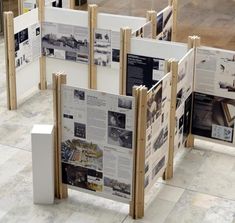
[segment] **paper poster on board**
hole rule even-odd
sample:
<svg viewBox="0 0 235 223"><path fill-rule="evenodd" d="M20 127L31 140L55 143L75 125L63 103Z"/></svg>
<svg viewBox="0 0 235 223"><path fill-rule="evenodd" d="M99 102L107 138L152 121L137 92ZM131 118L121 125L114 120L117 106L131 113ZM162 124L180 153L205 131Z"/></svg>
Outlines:
<svg viewBox="0 0 235 223"><path fill-rule="evenodd" d="M229 143L233 143L234 137L234 132L235 110L235 100L230 99L216 96L208 95L196 92L194 95L193 119L192 132L193 134L205 137L224 141Z"/></svg>
<svg viewBox="0 0 235 223"><path fill-rule="evenodd" d="M15 64L16 70L22 69L23 67L32 62L38 59L41 55L41 33L40 24L36 23L24 29L19 32L14 34L15 46Z"/></svg>
<svg viewBox="0 0 235 223"><path fill-rule="evenodd" d="M210 48L204 48L202 47L197 49L196 65L195 84L195 91L211 95L233 99L235 99L235 52L228 51Z"/></svg>
<svg viewBox="0 0 235 223"><path fill-rule="evenodd" d="M111 31L111 38L112 42L111 40L112 56L112 62L111 66L112 68L116 68L119 69L120 55L120 32L115 31Z"/></svg>
<svg viewBox="0 0 235 223"><path fill-rule="evenodd" d="M172 36L173 22L173 7L171 6L169 6L157 15L157 39L161 40L170 41L171 41Z"/></svg>
<svg viewBox="0 0 235 223"><path fill-rule="evenodd" d="M135 100L131 97L114 95L105 93L66 86L62 86L62 142L61 146L63 183L73 186L74 188L81 189L111 198L120 200L124 202L130 202L132 193L132 179L135 130Z"/></svg>
<svg viewBox="0 0 235 223"><path fill-rule="evenodd" d="M144 85L149 89L160 80L164 77L165 71L165 61L164 59L148 57L130 54L128 54L127 59L127 65L126 94L128 95L132 95L132 87L136 85L138 86L140 85Z"/></svg>
<svg viewBox="0 0 235 223"><path fill-rule="evenodd" d="M67 60L82 63L88 64L89 59L89 55L88 28L84 27L75 26L56 23L44 22L42 25L42 51L45 56L50 57L57 59Z"/></svg>
<svg viewBox="0 0 235 223"><path fill-rule="evenodd" d="M192 93L193 89L193 82L194 62L194 51L192 48L186 55L179 63L178 70L178 74L177 93L177 102L176 106L177 108L181 106L181 103L182 105Z"/></svg>
<svg viewBox="0 0 235 223"><path fill-rule="evenodd" d="M134 37L148 38L152 38L152 22L150 21L148 22L138 29L133 32L132 35Z"/></svg>
<svg viewBox="0 0 235 223"><path fill-rule="evenodd" d="M94 64L100 66L111 67L111 63L112 59L111 54L112 54L111 43L111 30L99 29L95 29L94 34Z"/></svg>
<svg viewBox="0 0 235 223"><path fill-rule="evenodd" d="M148 91L147 102L147 127L146 134L145 167L145 189L147 189L160 177L163 172L166 165L167 159L168 148L169 140L169 119L170 115L171 79L171 73L168 73L164 78L155 85Z"/></svg>

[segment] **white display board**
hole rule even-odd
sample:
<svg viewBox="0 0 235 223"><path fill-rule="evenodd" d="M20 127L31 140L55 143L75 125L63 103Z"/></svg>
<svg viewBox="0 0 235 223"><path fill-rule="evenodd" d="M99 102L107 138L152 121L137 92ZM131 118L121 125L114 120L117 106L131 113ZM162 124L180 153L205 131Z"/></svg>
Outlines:
<svg viewBox="0 0 235 223"><path fill-rule="evenodd" d="M135 98L131 97L116 95L64 85L62 85L61 94L61 100L62 138L61 147L62 175L63 183L69 185L74 189L119 201L129 203L132 199L132 189L135 136Z"/></svg>
<svg viewBox="0 0 235 223"><path fill-rule="evenodd" d="M170 113L171 87L172 74L168 72L168 74L148 91L147 102L147 128L146 132L145 163L145 190L147 191L155 183L158 178L162 176L167 164L169 143Z"/></svg>
<svg viewBox="0 0 235 223"><path fill-rule="evenodd" d="M107 45L106 50L110 56L110 63L104 63L108 66L97 66L97 89L102 91L119 94L119 58L118 58L120 47L120 29L126 27L130 27L133 31L143 26L146 22L146 18L126 16L115 15L111 14L99 13L97 17L97 29L98 27L97 33L102 33L102 31L107 33L110 37L110 43L103 43ZM107 53L105 52L104 60L107 60ZM109 44L111 46L109 49ZM98 37L100 36L95 35Z"/></svg>
<svg viewBox="0 0 235 223"><path fill-rule="evenodd" d="M190 49L186 55L179 61L178 68L178 81L177 85L176 106L176 111L175 118L176 122L175 131L175 141L174 139L175 145L174 150L176 153L179 149L183 147L186 139L189 133L192 106L193 79L194 73L194 64L195 58L194 49Z"/></svg>
<svg viewBox="0 0 235 223"><path fill-rule="evenodd" d="M38 85L40 81L39 58L41 54L40 50L41 38L38 17L38 9L34 9L29 12L18 17L14 18L14 27L15 39L17 39L15 47L17 49L16 54L16 66L19 66L16 69L16 87L18 103L19 102L26 99L30 95L38 89Z"/></svg>
<svg viewBox="0 0 235 223"><path fill-rule="evenodd" d="M133 54L143 56L156 58L160 58L166 60L173 58L178 61L179 61L187 54L188 48L186 44L173 42L161 41L147 39L137 38L132 38L131 41L131 48L130 53Z"/></svg>
<svg viewBox="0 0 235 223"><path fill-rule="evenodd" d="M205 47L199 47L197 50L196 63L195 86L194 101L193 124L192 130L193 134L209 139L216 140L221 143L226 143L230 144L235 143L235 67L235 52L220 49Z"/></svg>
<svg viewBox="0 0 235 223"><path fill-rule="evenodd" d="M67 83L74 86L81 87L88 87L88 65L71 61L55 59L56 58L48 58L47 56L46 62L46 66L47 80L49 84L52 82L52 73L59 72L64 72L67 76ZM57 24L66 25L77 27L81 27L88 28L88 12L82 11L78 11L66 9L60 9L49 7L45 8L45 22L53 24Z"/></svg>

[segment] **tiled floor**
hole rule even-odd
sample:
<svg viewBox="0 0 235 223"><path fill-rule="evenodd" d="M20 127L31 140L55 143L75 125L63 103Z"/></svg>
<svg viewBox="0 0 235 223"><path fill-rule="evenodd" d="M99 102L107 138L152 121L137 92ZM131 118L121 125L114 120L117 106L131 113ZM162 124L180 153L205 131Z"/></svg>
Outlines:
<svg viewBox="0 0 235 223"><path fill-rule="evenodd" d="M127 205L100 198L74 191L69 191L69 198L61 201L57 200L55 205L34 205L32 201L32 168L31 155L30 134L33 124L37 124L44 123L48 124L53 123L52 110L52 92L49 90L38 93L19 107L17 111L8 111L6 107L5 80L4 53L4 45L0 37L0 223L6 223L11 222L22 223L30 222L47 223L53 222L80 223L129 223L134 222L128 215L129 209ZM155 185L153 189L147 197L145 217L135 222L144 223L235 223L235 148L221 146L197 140L195 149L191 150L184 149L178 153L175 162L175 171L174 178L166 182L161 180ZM185 0L186 9L188 4L195 5L195 7L199 7L196 0L192 1ZM106 7L112 7L104 0L102 4L106 4ZM125 7L125 1L123 1L123 6L120 2L120 6ZM228 13L228 16L235 17ZM222 43L226 44L227 39ZM227 40L231 42L235 40Z"/></svg>

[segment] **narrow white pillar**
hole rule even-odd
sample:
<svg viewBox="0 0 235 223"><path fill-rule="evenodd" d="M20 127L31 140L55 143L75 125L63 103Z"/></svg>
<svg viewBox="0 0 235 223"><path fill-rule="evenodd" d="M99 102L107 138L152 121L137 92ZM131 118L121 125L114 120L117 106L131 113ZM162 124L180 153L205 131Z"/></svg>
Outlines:
<svg viewBox="0 0 235 223"><path fill-rule="evenodd" d="M53 125L34 125L31 133L32 151L32 159L33 181L33 200L35 204L54 204L54 129Z"/></svg>

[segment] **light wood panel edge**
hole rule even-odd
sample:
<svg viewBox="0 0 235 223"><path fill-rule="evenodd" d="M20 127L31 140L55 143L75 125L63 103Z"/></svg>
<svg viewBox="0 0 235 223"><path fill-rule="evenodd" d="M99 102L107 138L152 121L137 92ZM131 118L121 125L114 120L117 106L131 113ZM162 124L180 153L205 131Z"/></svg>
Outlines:
<svg viewBox="0 0 235 223"><path fill-rule="evenodd" d="M89 46L90 44L89 51L89 79L88 84L90 89L97 89L97 68L95 64L94 63L94 29L98 28L97 27L97 16L98 6L95 4L90 4L88 7L88 12L89 30Z"/></svg>
<svg viewBox="0 0 235 223"><path fill-rule="evenodd" d="M126 90L127 64L127 55L130 51L131 47L131 41L132 29L128 28L130 27L125 27L120 29L120 52L119 71L119 94L124 95L126 95Z"/></svg>
<svg viewBox="0 0 235 223"><path fill-rule="evenodd" d="M152 39L156 39L157 27L157 12L154 10L149 10L151 11L147 11L147 16L146 14L147 21L150 21L151 22L152 30Z"/></svg>

